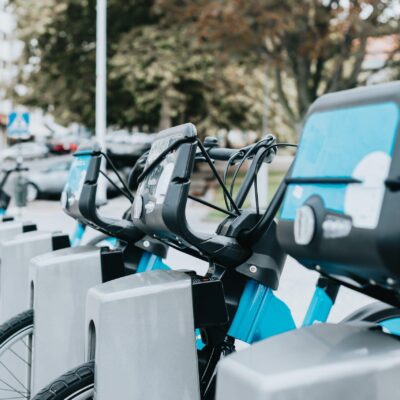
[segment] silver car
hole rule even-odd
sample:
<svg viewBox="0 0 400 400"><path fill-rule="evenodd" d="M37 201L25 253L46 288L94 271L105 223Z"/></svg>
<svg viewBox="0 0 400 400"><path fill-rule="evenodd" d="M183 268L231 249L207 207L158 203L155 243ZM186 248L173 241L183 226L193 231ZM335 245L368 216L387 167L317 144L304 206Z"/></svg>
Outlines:
<svg viewBox="0 0 400 400"><path fill-rule="evenodd" d="M1 152L0 157L4 161L13 161L20 157L21 157L25 160L30 160L47 157L48 153L48 148L44 145L38 143L32 142L23 143L14 145L6 149Z"/></svg>
<svg viewBox="0 0 400 400"><path fill-rule="evenodd" d="M61 194L67 181L70 167L73 159L68 157L68 159L57 159L38 170L32 170L27 174L28 186L28 201L32 201L40 197L48 197L50 196L59 197ZM107 171L107 176L121 188L121 185L117 178L115 173L111 171ZM108 186L107 190L109 194L114 195L118 192L115 187L108 182Z"/></svg>

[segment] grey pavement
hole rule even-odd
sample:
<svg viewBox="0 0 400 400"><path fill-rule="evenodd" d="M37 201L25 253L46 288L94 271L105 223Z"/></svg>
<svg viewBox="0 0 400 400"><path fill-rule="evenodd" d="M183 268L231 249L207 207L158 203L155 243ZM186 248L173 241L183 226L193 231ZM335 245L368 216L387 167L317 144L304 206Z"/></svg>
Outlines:
<svg viewBox="0 0 400 400"><path fill-rule="evenodd" d="M282 276L277 295L289 305L297 324L301 323L313 293L315 283L318 277L317 273L305 269L292 258L288 258ZM58 230L71 234L75 226L75 221L62 212L59 202L39 200L31 204L22 211L22 218L30 220L38 224L38 229L52 231ZM336 323L353 311L373 300L365 296L345 288L341 288L338 298L329 320ZM176 269L182 268L195 270L202 275L207 271L207 263L175 250L170 249L166 262ZM217 225L218 221L211 221L207 219L207 209L191 202L188 206L187 217L191 226L200 231L212 232ZM119 218L130 204L123 198L117 198L112 200L105 206L98 211L106 216ZM89 229L85 237L84 242L96 235L95 231ZM10 209L10 213L17 215L17 210Z"/></svg>

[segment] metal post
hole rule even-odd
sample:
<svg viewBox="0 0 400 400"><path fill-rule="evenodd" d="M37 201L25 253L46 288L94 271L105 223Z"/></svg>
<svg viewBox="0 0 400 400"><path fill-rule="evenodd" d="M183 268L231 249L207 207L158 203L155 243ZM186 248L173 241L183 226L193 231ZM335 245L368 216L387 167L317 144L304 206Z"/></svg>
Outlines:
<svg viewBox="0 0 400 400"><path fill-rule="evenodd" d="M97 0L97 14L96 37L96 127L96 138L103 151L105 151L105 140L107 125L107 107L106 103L107 89L107 10L107 0ZM102 176L99 180L99 187L98 194L101 199L106 199L106 181Z"/></svg>

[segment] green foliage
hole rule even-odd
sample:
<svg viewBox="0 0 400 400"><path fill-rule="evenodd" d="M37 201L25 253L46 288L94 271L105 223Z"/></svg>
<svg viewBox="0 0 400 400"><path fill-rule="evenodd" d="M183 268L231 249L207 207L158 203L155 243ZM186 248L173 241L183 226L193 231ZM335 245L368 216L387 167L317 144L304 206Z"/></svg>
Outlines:
<svg viewBox="0 0 400 400"><path fill-rule="evenodd" d="M149 0L108 0L108 125L130 128L136 126L143 129L154 130L174 124L191 121L197 124L203 132L224 127L229 128L258 129L261 125L262 86L259 73L254 69L250 70L239 60L229 61L216 57L212 45L201 43L184 24L170 24L166 22L162 11ZM94 127L95 81L95 0L12 0L18 18L20 37L25 45L19 81L28 88L28 93L23 96L16 96L18 101L50 111L64 123L75 121L80 122L90 127Z"/></svg>
<svg viewBox="0 0 400 400"><path fill-rule="evenodd" d="M108 0L108 124L117 127L137 127L144 130L153 130L188 121L194 122L202 133L213 133L220 128L240 128L260 131L264 104L264 75L268 74L271 83L268 88L269 106L269 127L282 138L287 139L298 130L311 103L321 94L354 87L365 83L374 70L366 70L364 63L368 53L368 43L373 38L400 34L400 18L394 0L131 0ZM50 111L64 123L76 121L94 127L95 79L95 0L10 0L18 17L20 37L25 44L18 81L29 89L23 96L13 93L17 101ZM400 46L400 44L389 53L382 68L394 67L399 64Z"/></svg>
<svg viewBox="0 0 400 400"><path fill-rule="evenodd" d="M264 62L274 86L272 92L280 106L282 119L296 131L300 126L309 107L316 98L324 93L352 88L367 82L370 75L377 72L373 69L369 71L364 62L368 54L368 46L374 38L387 38L391 35L399 37L400 25L399 0L218 0L158 0L159 7L166 10L172 21L179 11L187 16L187 21L196 27L197 35L203 40L218 43L222 52L260 65ZM400 42L387 53L380 70L394 66L394 62L400 58Z"/></svg>

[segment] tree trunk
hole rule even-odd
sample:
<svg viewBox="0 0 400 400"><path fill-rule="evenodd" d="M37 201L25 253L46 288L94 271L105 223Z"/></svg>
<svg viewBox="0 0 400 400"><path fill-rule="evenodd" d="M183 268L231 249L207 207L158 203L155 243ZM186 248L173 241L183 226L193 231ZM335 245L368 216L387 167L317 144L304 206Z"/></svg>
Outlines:
<svg viewBox="0 0 400 400"><path fill-rule="evenodd" d="M167 97L163 95L161 103L160 117L159 126L159 130L163 130L168 128L171 127L171 112L170 103Z"/></svg>

